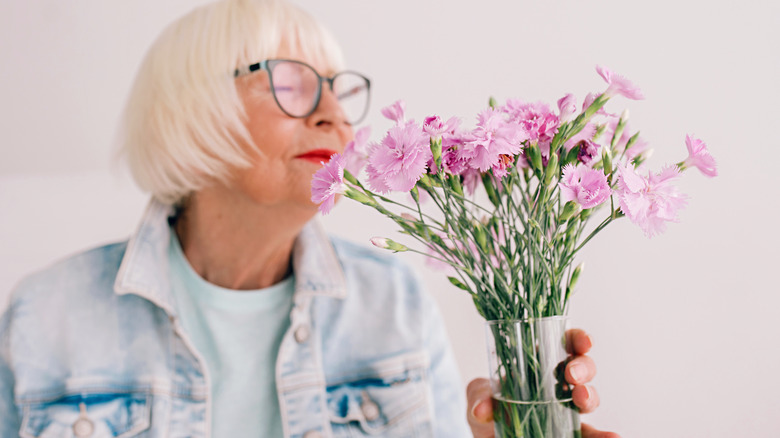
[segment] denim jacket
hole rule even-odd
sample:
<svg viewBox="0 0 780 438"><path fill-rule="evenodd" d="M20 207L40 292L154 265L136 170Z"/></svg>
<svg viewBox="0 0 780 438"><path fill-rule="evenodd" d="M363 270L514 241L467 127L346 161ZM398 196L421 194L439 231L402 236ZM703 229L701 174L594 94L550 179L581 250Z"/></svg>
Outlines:
<svg viewBox="0 0 780 438"><path fill-rule="evenodd" d="M71 257L23 280L12 294L10 305L0 319L0 437L207 437L211 435L210 377L203 360L183 329L168 282L167 248L173 209L152 200L137 231L128 242L104 246ZM285 437L471 437L466 421L465 395L442 320L432 298L421 290L419 281L398 258L328 237L315 219L301 231L293 250L293 266L296 282L289 327L281 344L276 365L276 381Z"/></svg>

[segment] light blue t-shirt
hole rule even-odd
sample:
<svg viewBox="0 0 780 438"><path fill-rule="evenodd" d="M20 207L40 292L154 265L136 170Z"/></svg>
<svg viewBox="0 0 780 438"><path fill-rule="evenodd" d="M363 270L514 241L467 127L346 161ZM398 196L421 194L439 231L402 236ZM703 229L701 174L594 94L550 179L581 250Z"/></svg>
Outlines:
<svg viewBox="0 0 780 438"><path fill-rule="evenodd" d="M237 291L223 288L207 282L194 271L185 257L175 233L172 229L168 254L172 287L180 312L182 324L198 351L203 355L211 377L212 405L212 436L237 438L250 437L279 437L283 436L275 379L275 365L281 340L290 323L294 280L292 276L268 288L256 290Z"/></svg>

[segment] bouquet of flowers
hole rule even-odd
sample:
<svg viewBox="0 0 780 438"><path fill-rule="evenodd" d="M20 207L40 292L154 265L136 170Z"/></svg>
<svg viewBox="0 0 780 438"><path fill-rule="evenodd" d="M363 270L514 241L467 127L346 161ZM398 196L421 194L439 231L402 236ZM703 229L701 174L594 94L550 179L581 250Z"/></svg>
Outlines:
<svg viewBox="0 0 780 438"><path fill-rule="evenodd" d="M373 245L390 250L418 252L449 268L449 282L470 294L493 339L491 378L496 402L496 437L530 437L579 436L579 427L559 365L567 355L546 350L562 347L563 329L548 328L550 322L567 313L567 305L584 265L573 264L581 248L613 221L626 216L650 237L663 231L667 222L677 220L677 213L687 201L674 184L684 169L695 167L708 176L716 176L716 165L704 142L688 134L685 140L689 156L675 165L666 165L658 173L642 169L650 153L647 142L629 129L627 110L619 116L605 111L605 104L616 95L635 100L644 98L641 91L629 80L599 65L597 71L607 84L605 92L588 94L578 112L574 95L568 94L557 102L557 113L546 104L510 99L500 106L491 97L488 108L479 113L474 128L463 128L458 118L426 117L422 123L406 119L402 100L381 110L394 124L379 142L368 143L368 128L361 129L342 155L336 154L313 176L312 199L327 214L339 194L373 208L395 222L403 233L419 243L417 248L384 238L372 238ZM387 196L392 192L406 192L412 196L408 203ZM590 224L598 210L605 210L597 223Z"/></svg>

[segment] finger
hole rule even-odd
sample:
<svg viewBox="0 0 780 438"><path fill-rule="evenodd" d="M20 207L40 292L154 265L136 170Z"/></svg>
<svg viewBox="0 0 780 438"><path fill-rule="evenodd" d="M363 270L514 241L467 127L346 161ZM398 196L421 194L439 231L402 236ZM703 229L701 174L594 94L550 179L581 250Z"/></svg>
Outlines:
<svg viewBox="0 0 780 438"><path fill-rule="evenodd" d="M570 354L579 355L585 355L592 347L592 339L586 332L580 329L571 329L566 331L566 349Z"/></svg>
<svg viewBox="0 0 780 438"><path fill-rule="evenodd" d="M581 413L589 413L595 410L600 405L600 399L597 392L594 388L587 385L577 385L572 391L572 398L575 405L579 408Z"/></svg>
<svg viewBox="0 0 780 438"><path fill-rule="evenodd" d="M596 366L594 361L588 356L579 356L572 359L566 364L565 373L565 377L567 382L574 385L578 385L590 382L596 374Z"/></svg>
<svg viewBox="0 0 780 438"><path fill-rule="evenodd" d="M582 438L622 438L617 433L611 432L607 432L599 431L588 425L584 423L581 426Z"/></svg>
<svg viewBox="0 0 780 438"><path fill-rule="evenodd" d="M478 378L470 382L467 387L467 405L468 409L467 416L468 422L472 430L472 433L475 438L494 438L494 429L492 419L493 415L492 404L492 392L489 380L482 378Z"/></svg>

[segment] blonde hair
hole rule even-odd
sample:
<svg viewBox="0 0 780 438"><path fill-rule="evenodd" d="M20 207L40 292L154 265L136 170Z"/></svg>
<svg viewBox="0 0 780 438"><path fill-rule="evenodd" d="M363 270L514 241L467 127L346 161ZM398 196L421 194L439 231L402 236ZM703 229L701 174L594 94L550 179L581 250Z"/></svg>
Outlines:
<svg viewBox="0 0 780 438"><path fill-rule="evenodd" d="M277 55L282 44L298 49L304 58L336 70L344 68L341 51L331 34L307 13L283 0L222 0L193 10L167 27L149 49L139 69L120 122L119 141L120 155L126 157L133 176L139 186L164 203L174 204L215 180L228 181L230 168L250 166L246 145L255 147L245 125L246 115L233 78L235 70Z"/></svg>

